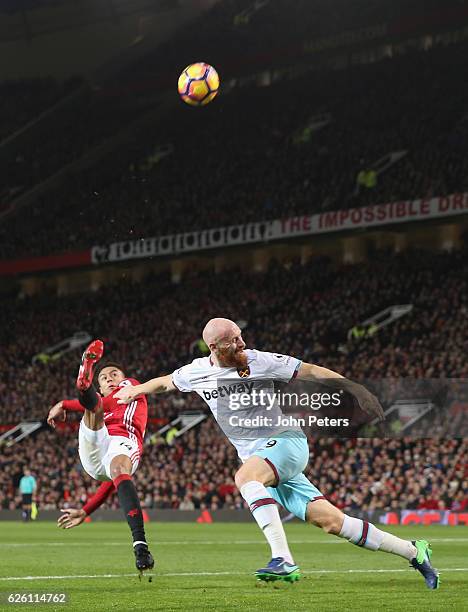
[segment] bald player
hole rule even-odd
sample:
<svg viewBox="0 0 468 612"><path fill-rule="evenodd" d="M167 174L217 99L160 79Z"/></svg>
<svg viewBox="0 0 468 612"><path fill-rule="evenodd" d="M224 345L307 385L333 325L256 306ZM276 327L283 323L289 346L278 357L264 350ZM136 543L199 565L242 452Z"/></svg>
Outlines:
<svg viewBox="0 0 468 612"><path fill-rule="evenodd" d="M272 560L256 572L257 579L294 581L300 578L300 571L290 552L276 502L301 519L361 547L374 551L378 550L403 557L422 574L428 587L435 590L439 583L438 573L430 564L431 548L425 540L407 541L379 529L370 523L347 515L327 501L320 491L302 473L309 462L309 451L306 437L299 427L287 426L272 431L269 427L252 428L247 435L245 428L229 427L225 407L236 393L248 398L236 415L246 414L250 418L282 414L278 404L268 409L254 401L254 392L259 398L259 393L274 394L274 382L289 382L295 378L305 381L318 381L335 390L343 390L353 395L364 412L384 419L383 411L378 399L364 387L326 368L303 362L295 357L246 348L239 325L229 319L215 318L208 322L203 331L203 338L210 350L210 356L197 359L168 375L155 378L143 384L121 388L116 394L119 402L128 403L141 394L161 393L170 391L195 392L207 403L219 424L237 450L242 463L235 476L235 482L270 545Z"/></svg>

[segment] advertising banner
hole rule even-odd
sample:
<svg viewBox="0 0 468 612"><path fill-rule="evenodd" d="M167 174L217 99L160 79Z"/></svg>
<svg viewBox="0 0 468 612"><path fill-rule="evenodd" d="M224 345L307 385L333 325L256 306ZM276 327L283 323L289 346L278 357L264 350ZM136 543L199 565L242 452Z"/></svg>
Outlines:
<svg viewBox="0 0 468 612"><path fill-rule="evenodd" d="M93 246L91 253L92 262L97 265L103 263L187 253L210 249L266 242L310 235L322 235L333 232L356 230L415 221L430 220L468 213L468 192L448 196L395 202L275 220L263 222L245 224L164 236L144 238L137 240L118 242L102 246Z"/></svg>

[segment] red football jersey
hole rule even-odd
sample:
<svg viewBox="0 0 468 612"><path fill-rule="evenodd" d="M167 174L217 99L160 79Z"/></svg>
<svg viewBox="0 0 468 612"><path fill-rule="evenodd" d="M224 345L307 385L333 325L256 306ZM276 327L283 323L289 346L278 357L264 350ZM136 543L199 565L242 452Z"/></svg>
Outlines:
<svg viewBox="0 0 468 612"><path fill-rule="evenodd" d="M140 383L135 379L131 378L127 378L120 383L118 388L114 390L111 394L103 398L104 420L110 435L119 436L123 436L131 439L137 443L141 454L143 450L143 442L148 416L148 412L146 396L140 396L128 404L119 404L115 396L120 387L130 385L137 385Z"/></svg>

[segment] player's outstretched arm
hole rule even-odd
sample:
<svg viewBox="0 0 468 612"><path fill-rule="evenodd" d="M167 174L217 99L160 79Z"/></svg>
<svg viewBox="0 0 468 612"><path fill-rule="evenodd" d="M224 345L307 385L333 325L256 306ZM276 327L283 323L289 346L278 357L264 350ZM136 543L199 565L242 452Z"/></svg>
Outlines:
<svg viewBox="0 0 468 612"><path fill-rule="evenodd" d="M66 419L66 412L67 410L83 412L86 410L85 409L78 400L62 400L54 405L50 410L47 418L47 422L51 427L56 428L56 423L60 421L60 422L64 422Z"/></svg>
<svg viewBox="0 0 468 612"><path fill-rule="evenodd" d="M80 525L83 521L106 501L111 493L115 492L115 487L112 481L102 482L95 494L86 502L82 509L69 508L67 509L61 509L62 514L57 521L57 526L64 529L69 529Z"/></svg>
<svg viewBox="0 0 468 612"><path fill-rule="evenodd" d="M66 419L66 411L63 405L63 401L60 401L53 406L50 410L48 414L47 421L48 425L56 429L56 421L64 422Z"/></svg>
<svg viewBox="0 0 468 612"><path fill-rule="evenodd" d="M57 527L64 529L69 529L80 525L84 521L87 516L83 509L67 508L69 509L59 509L63 514L59 518L57 522Z"/></svg>
<svg viewBox="0 0 468 612"><path fill-rule="evenodd" d="M302 380L314 380L334 389L343 390L349 393L355 397L361 408L365 413L378 417L380 420L384 420L385 416L381 405L377 397L362 385L345 378L336 372L323 367L312 364L302 363L297 374L297 379Z"/></svg>
<svg viewBox="0 0 468 612"><path fill-rule="evenodd" d="M161 393L176 390L176 388L172 381L172 375L166 375L152 379L142 384L130 386L130 385L123 387L116 393L114 397L118 398L118 404L128 403L134 399L139 395L146 395L154 393Z"/></svg>

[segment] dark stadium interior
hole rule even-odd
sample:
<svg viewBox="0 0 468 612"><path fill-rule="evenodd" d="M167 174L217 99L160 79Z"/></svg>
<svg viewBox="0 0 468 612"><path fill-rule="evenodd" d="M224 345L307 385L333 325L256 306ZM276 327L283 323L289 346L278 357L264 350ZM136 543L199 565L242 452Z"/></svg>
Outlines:
<svg viewBox="0 0 468 612"><path fill-rule="evenodd" d="M20 74L15 80L0 73L0 268L18 260L88 251L97 245L395 202L436 198L468 193L468 4L464 0L403 2L275 0L252 12L253 0L222 0L167 40L142 51L135 61L133 44L113 62L85 74ZM34 266L23 274L1 276L0 424L7 428L25 420L44 420L52 403L75 395L74 384L82 347L42 362L33 357L80 330L105 340L106 350L140 381L169 372L197 356L196 344L206 320L219 315L243 322L247 346L288 354L323 365L356 380L391 377L468 378L468 230L465 206L449 229L457 238L445 250L434 244L411 244L424 232L418 224L391 234L388 245L366 237L366 229L355 230L365 254L352 263L310 238L310 254L301 256L270 250L260 271L224 251L228 263L217 270L216 253L209 252L204 265L181 263L182 273L175 276L170 260L153 258L84 268L81 286L65 265L46 271ZM468 507L466 440L458 436L466 405L449 426L432 419L424 437L392 439L308 439L312 460L306 473L339 508L349 510L436 509L466 511ZM235 451L210 418L171 443L154 432L184 409L208 411L196 395L180 394L150 399L148 442L136 482L146 509L244 509L232 477L239 462ZM42 511L85 502L97 487L78 461L76 428L53 431L46 427L10 447L0 445L0 510L19 510L22 502L17 487L24 466L31 465L38 480L37 504ZM175 84L181 69L195 58L213 62L221 74L220 98L204 109L185 108L176 95ZM35 31L37 10L51 10L62 1L31 0L20 3L2 0L0 12L26 29L18 44L47 38ZM359 340L348 335L356 324L395 304L412 304L411 313ZM401 152L370 184L360 183L358 174ZM161 12L186 3L157 3ZM442 237L445 225L427 222ZM401 250L395 246L401 235L408 246ZM116 496L104 507L119 508ZM101 275L93 282L94 267Z"/></svg>
<svg viewBox="0 0 468 612"><path fill-rule="evenodd" d="M32 146L23 137L11 158L2 188L17 193L57 172L64 165L94 152L94 146L113 135L108 152L100 162L52 183L49 189L32 200L26 220L19 210L0 226L0 256L8 259L70 251L116 241L162 235L364 205L462 192L467 189L468 163L462 152L467 149L466 84L456 76L467 71L468 43L453 44L441 44L426 52L407 51L404 55L346 69L307 73L283 80L269 87L241 87L227 96L223 106L208 107L196 123L177 100L139 127L136 140L127 123L140 115L148 101L136 106L124 104L118 93L109 96L85 92L59 112L63 128L57 131L46 122L31 134L36 144ZM358 171L395 151L406 151L405 156L380 176L374 188L355 190ZM328 114L330 123L318 131L306 136L307 124L320 114ZM63 230L50 235L42 230L60 214ZM172 146L172 152L158 161L149 161L161 146ZM210 149L218 151L216 157L203 154ZM116 136L122 130L125 146ZM12 107L18 104L13 91Z"/></svg>

